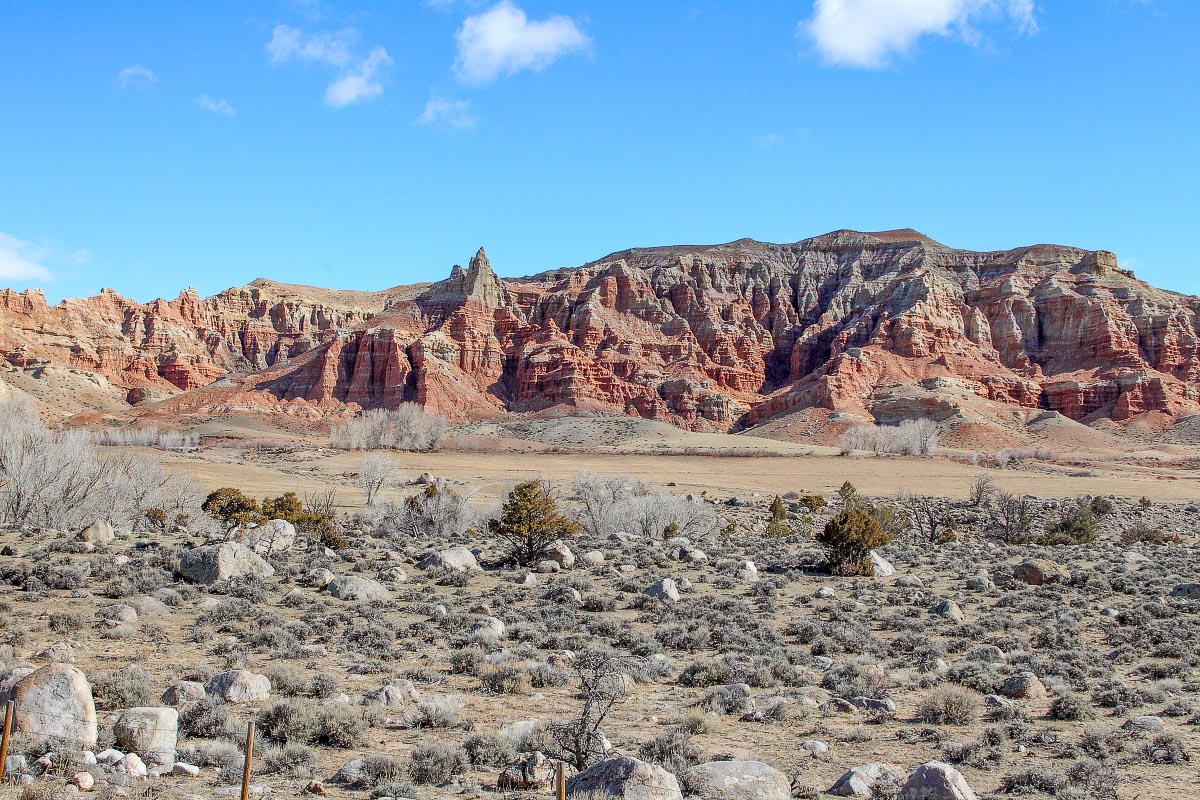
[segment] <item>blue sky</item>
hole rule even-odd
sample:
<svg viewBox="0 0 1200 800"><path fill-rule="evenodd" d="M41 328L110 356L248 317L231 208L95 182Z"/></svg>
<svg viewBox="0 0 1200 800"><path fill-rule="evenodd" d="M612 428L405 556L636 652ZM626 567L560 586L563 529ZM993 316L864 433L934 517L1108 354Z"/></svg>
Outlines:
<svg viewBox="0 0 1200 800"><path fill-rule="evenodd" d="M1200 294L1200 59L1195 50L1200 4L1186 0L824 0L814 2L584 2L572 0L207 3L96 3L61 1L0 7L0 285L43 288L52 301L109 287L142 301L191 285L205 295L264 276L297 283L369 289L442 278L483 244L502 276L573 266L629 246L724 242L745 236L784 243L842 227L869 230L911 226L953 246L990 250L1046 241L1112 250L1141 277L1165 288Z"/></svg>

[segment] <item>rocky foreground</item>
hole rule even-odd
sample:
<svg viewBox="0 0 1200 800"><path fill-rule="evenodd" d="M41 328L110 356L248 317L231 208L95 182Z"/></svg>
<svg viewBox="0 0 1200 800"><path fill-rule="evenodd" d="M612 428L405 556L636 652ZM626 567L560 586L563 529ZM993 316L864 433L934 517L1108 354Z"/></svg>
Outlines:
<svg viewBox="0 0 1200 800"><path fill-rule="evenodd" d="M174 300L138 304L110 292L48 308L39 292L0 292L0 378L38 397L59 415L158 408L159 417L208 416L245 409L315 418L414 400L457 421L554 408L626 414L697 430L741 430L796 412L817 416L840 411L889 423L915 414L979 424L1049 410L1083 422L1148 418L1160 423L1200 410L1200 299L1154 289L1118 266L1112 253L1046 245L990 253L949 248L910 230L874 234L839 231L785 246L743 240L720 246L628 249L587 265L516 279L499 279L482 251L442 282L375 292L334 291L259 281L204 299L187 290Z"/></svg>
<svg viewBox="0 0 1200 800"><path fill-rule="evenodd" d="M340 535L320 542L278 519L220 536L121 530L100 521L81 531L0 531L0 598L7 613L0 699L14 701L13 742L4 772L34 799L81 793L230 797L238 794L247 721L257 721L252 796L419 797L547 797L566 730L592 700L612 705L584 769L568 768L568 792L578 800L781 800L822 796L962 800L994 793L1068 798L1173 797L1196 777L1189 756L1200 742L1200 589L1194 543L1200 508L1116 499L1091 501L1102 513L1096 540L1082 546L1017 543L1004 497L919 501L957 532L952 540L917 524L871 555L874 576L841 579L820 573L821 550L803 531L821 527L847 499L805 497L686 500L667 539L592 521L581 495L564 503L586 525L528 569L506 564L499 541L462 529L414 538L401 503L339 520ZM1021 530L1039 537L1067 510L1063 503L1025 498ZM776 510L792 535L772 536L762 524ZM608 665L596 692L594 665Z"/></svg>

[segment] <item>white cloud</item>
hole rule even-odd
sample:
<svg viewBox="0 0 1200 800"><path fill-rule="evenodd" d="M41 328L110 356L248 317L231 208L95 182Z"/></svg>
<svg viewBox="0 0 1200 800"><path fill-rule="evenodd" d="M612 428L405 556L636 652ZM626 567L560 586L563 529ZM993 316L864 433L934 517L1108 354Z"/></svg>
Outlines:
<svg viewBox="0 0 1200 800"><path fill-rule="evenodd" d="M530 21L524 11L508 0L503 0L486 11L467 17L456 35L457 55L454 69L459 78L468 84L477 85L487 84L502 76L525 70L541 70L566 54L586 48L591 41L570 18L556 14L542 21Z"/></svg>
<svg viewBox="0 0 1200 800"><path fill-rule="evenodd" d="M972 42L979 36L972 24L975 20L1006 14L1022 33L1030 34L1037 31L1034 0L814 0L813 17L801 24L801 31L812 40L827 62L840 65L873 68L885 66L892 55L906 53L916 41L926 35L957 36Z"/></svg>
<svg viewBox="0 0 1200 800"><path fill-rule="evenodd" d="M221 116L231 117L236 114L236 109L229 104L225 99L215 99L206 94L197 97L196 105L202 109Z"/></svg>
<svg viewBox="0 0 1200 800"><path fill-rule="evenodd" d="M359 37L359 32L351 27L340 31L316 34L307 34L302 30L285 25L277 25L273 31L272 38L265 48L273 63L285 63L292 60L310 61L342 67L353 61L353 48Z"/></svg>
<svg viewBox="0 0 1200 800"><path fill-rule="evenodd" d="M354 50L360 34L356 29L350 28L335 32L313 34L285 25L277 25L273 31L272 38L265 48L273 63L286 63L294 60L322 64L338 68L338 75L326 88L324 99L328 107L339 108L379 96L384 92L383 73L393 62L385 49L380 46L373 47L364 59L358 60Z"/></svg>
<svg viewBox="0 0 1200 800"><path fill-rule="evenodd" d="M121 70L118 74L118 81L121 88L129 88L148 89L153 87L157 82L157 77L153 71L141 65L131 65Z"/></svg>
<svg viewBox="0 0 1200 800"><path fill-rule="evenodd" d="M443 125L464 130L474 128L478 122L478 117L471 112L470 102L465 100L449 99L434 95L428 100L418 122L423 125Z"/></svg>
<svg viewBox="0 0 1200 800"><path fill-rule="evenodd" d="M22 240L0 231L0 280L11 281L52 281L52 275L49 269L41 263L48 254L45 247Z"/></svg>
<svg viewBox="0 0 1200 800"><path fill-rule="evenodd" d="M383 86L378 73L393 63L383 47L374 47L365 60L359 63L328 86L325 95L325 103L335 109L377 96L383 93Z"/></svg>

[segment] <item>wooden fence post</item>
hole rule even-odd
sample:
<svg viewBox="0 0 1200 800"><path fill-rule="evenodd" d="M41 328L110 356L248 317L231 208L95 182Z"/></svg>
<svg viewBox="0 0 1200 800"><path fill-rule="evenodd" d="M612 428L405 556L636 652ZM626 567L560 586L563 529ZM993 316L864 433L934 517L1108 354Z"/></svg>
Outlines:
<svg viewBox="0 0 1200 800"><path fill-rule="evenodd" d="M250 720L248 724L247 735L245 747L245 753L241 792L241 800L248 800L251 772L251 763L252 759L255 724L254 720Z"/></svg>
<svg viewBox="0 0 1200 800"><path fill-rule="evenodd" d="M6 703L3 727L2 739L0 739L0 780L4 778L5 767L9 746L11 726L14 710L14 702L10 700Z"/></svg>
<svg viewBox="0 0 1200 800"><path fill-rule="evenodd" d="M565 763L561 761L557 763L555 780L556 790L556 796L557 800L566 800L566 784Z"/></svg>

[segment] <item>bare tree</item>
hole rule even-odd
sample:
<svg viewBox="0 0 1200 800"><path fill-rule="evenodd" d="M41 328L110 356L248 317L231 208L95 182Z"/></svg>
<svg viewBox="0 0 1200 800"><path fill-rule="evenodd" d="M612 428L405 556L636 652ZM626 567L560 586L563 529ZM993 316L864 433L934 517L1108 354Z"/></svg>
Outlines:
<svg viewBox="0 0 1200 800"><path fill-rule="evenodd" d="M920 496L907 492L902 492L898 495L897 502L906 512L912 523L912 530L920 542L939 543L953 537L957 529L957 524L953 517L946 513L936 498Z"/></svg>
<svg viewBox="0 0 1200 800"><path fill-rule="evenodd" d="M972 505L979 508L988 506L998 490L994 479L985 472L979 472L972 485L969 498Z"/></svg>
<svg viewBox="0 0 1200 800"><path fill-rule="evenodd" d="M374 505L379 493L396 483L399 477L397 470L398 463L394 459L386 455L373 453L364 456L360 463L358 482L364 493L367 506Z"/></svg>
<svg viewBox="0 0 1200 800"><path fill-rule="evenodd" d="M626 697L631 672L637 671L634 658L601 651L587 651L580 655L575 666L582 704L578 714L568 721L551 723L546 730L544 746L549 757L568 763L580 772L605 757L607 740L603 733L603 725L616 704Z"/></svg>
<svg viewBox="0 0 1200 800"><path fill-rule="evenodd" d="M303 499L303 506L308 512L327 517L333 517L336 513L336 494L333 488L323 490L311 493L306 493Z"/></svg>
<svg viewBox="0 0 1200 800"><path fill-rule="evenodd" d="M1012 494L1002 491L997 491L990 510L989 527L998 538L1007 543L1019 542L1027 539L1035 516L1032 504L1026 497Z"/></svg>

